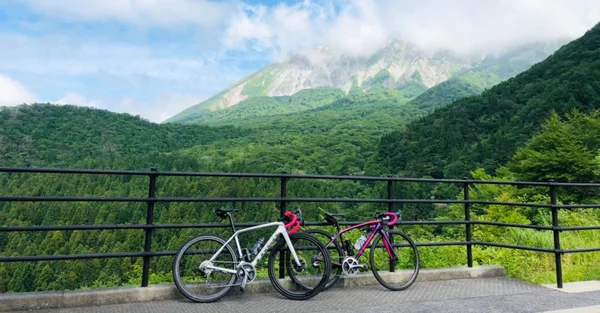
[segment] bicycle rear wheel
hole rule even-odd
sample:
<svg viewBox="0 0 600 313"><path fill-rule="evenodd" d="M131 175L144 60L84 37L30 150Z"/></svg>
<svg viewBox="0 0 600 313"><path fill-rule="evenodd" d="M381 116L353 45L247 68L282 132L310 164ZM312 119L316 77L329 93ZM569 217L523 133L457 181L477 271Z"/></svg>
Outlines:
<svg viewBox="0 0 600 313"><path fill-rule="evenodd" d="M392 263L390 257L384 245L384 239L380 233L372 243L370 257L371 269L375 277L381 285L391 290L398 291L403 290L411 286L417 278L420 269L419 258L419 254L416 246L412 240L404 233L398 230L389 230L387 233L390 241L394 245L389 249L393 249L398 259Z"/></svg>
<svg viewBox="0 0 600 313"><path fill-rule="evenodd" d="M201 271L200 266L203 262L209 260L224 244L225 247L213 262L213 265L229 269L235 270L238 261L233 249L228 245L224 239L215 235L201 235L190 240L183 245L175 256L173 267L173 279L178 290L187 298L195 302L210 302L217 301L228 293L231 289L237 277L235 274L212 271Z"/></svg>
<svg viewBox="0 0 600 313"><path fill-rule="evenodd" d="M324 245L314 236L304 233L295 233L289 236L292 244L301 263L299 267L294 260L286 241L282 238L272 249L269 257L268 266L268 272L270 280L277 291L287 298L294 300L305 300L313 297L319 293L325 286L329 279L331 271L331 260L328 252Z"/></svg>

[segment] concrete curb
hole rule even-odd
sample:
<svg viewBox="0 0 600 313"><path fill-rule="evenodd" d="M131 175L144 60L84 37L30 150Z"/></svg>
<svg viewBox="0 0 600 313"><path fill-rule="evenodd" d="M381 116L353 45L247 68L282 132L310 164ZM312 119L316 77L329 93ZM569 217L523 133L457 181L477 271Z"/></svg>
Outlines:
<svg viewBox="0 0 600 313"><path fill-rule="evenodd" d="M0 294L0 311L2 312L83 307L164 300L184 299L173 284L166 285L153 285L145 288L137 287L123 287L87 290L14 293ZM500 277L505 275L505 269L500 266L479 266L471 268L465 267L426 269L420 270L417 282L492 277ZM379 284L370 271L353 276L341 276L334 288L344 288ZM251 282L246 286L245 293L261 293L276 292L269 279ZM239 289L234 287L231 294L240 294Z"/></svg>

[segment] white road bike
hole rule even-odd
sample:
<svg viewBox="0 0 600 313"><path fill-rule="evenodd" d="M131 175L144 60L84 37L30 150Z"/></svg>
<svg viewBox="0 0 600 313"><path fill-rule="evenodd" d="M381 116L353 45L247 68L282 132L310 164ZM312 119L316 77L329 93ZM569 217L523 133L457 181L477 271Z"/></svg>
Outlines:
<svg viewBox="0 0 600 313"><path fill-rule="evenodd" d="M235 286L239 286L242 293L247 283L254 281L257 276L256 267L267 251L271 249L268 261L268 276L275 289L284 296L293 300L305 300L313 297L323 290L329 279L331 268L331 260L329 254L321 241L312 235L297 231L301 220L293 212L286 212L284 217L277 222L267 223L235 231L232 215L236 210L217 209L215 213L222 218L228 217L234 234L226 241L215 234L205 234L195 237L184 244L175 256L173 267L173 278L178 290L187 298L195 302L212 302L221 299ZM247 249L242 249L238 236L244 233L268 227L277 227L261 250L257 252L253 260ZM236 241L237 253L231 246L232 241Z"/></svg>

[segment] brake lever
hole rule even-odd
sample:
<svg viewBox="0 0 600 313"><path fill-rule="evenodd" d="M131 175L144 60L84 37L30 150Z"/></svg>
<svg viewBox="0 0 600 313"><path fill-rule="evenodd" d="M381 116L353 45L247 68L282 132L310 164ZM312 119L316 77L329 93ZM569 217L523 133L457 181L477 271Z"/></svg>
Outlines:
<svg viewBox="0 0 600 313"><path fill-rule="evenodd" d="M299 206L292 212L299 218L297 219L302 219L303 217L302 211L301 210Z"/></svg>

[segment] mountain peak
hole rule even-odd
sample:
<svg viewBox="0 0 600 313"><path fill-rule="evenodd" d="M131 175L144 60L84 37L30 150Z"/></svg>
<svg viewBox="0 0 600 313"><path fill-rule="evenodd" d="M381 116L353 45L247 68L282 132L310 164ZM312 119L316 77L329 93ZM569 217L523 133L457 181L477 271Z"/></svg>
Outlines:
<svg viewBox="0 0 600 313"><path fill-rule="evenodd" d="M398 39L389 39L386 45L370 56L353 55L327 45L322 45L302 50L290 57L287 61L271 65L237 82L229 88L202 103L189 108L169 119L165 122L174 122L189 119L189 116L228 108L249 98L261 96L290 96L302 90L323 87L333 87L348 93L352 90L367 90L371 88L401 88L409 83L416 83L426 89L437 85L460 73L478 67L485 59L483 55L461 54L448 49L425 50L409 42Z"/></svg>

